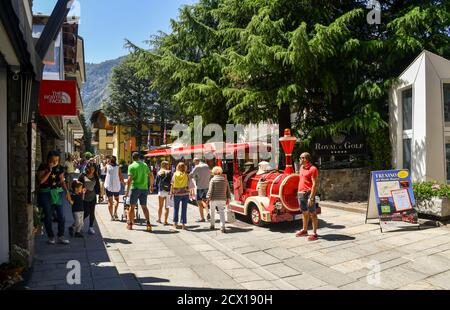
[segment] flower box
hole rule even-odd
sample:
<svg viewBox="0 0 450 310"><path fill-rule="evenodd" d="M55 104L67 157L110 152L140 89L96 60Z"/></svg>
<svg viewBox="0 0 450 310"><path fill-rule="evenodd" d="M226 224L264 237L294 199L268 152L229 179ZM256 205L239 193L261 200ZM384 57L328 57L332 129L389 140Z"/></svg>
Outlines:
<svg viewBox="0 0 450 310"><path fill-rule="evenodd" d="M429 215L435 216L441 218L446 218L450 217L450 199L448 198L433 197L430 199L422 200L418 200L416 204L416 208L419 213Z"/></svg>

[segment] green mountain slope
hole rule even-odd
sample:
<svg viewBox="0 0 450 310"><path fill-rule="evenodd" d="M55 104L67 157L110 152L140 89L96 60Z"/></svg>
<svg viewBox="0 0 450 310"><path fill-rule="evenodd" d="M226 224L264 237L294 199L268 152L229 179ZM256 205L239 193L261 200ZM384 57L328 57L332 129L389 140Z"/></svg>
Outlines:
<svg viewBox="0 0 450 310"><path fill-rule="evenodd" d="M124 57L120 57L120 58L103 62L98 64L86 63L86 76L87 80L82 89L81 94L84 106L85 117L88 123L93 112L99 109L102 103L108 98L109 94L108 86L110 81L113 68L120 64Z"/></svg>

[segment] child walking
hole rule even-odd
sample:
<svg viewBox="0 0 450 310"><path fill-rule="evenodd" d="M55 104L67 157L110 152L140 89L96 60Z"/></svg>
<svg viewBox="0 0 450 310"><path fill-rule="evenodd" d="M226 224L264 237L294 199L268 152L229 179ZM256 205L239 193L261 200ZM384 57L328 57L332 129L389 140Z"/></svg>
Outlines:
<svg viewBox="0 0 450 310"><path fill-rule="evenodd" d="M72 211L74 220L74 224L69 228L69 232L72 237L78 238L82 238L84 236L81 232L84 222L84 195L83 184L76 180L72 182L71 204L72 206Z"/></svg>

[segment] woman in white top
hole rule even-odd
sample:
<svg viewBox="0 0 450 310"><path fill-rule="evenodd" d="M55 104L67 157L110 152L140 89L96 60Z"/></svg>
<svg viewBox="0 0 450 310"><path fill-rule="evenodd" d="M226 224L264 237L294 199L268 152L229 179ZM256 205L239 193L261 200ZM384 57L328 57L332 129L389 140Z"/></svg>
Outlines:
<svg viewBox="0 0 450 310"><path fill-rule="evenodd" d="M119 198L121 186L124 182L123 176L120 168L117 164L117 160L115 156L111 156L108 160L108 162L105 168L106 172L105 183L105 187L106 193L108 200L108 206L112 221L115 221L119 219L117 213L119 202ZM114 207L113 197L116 203Z"/></svg>

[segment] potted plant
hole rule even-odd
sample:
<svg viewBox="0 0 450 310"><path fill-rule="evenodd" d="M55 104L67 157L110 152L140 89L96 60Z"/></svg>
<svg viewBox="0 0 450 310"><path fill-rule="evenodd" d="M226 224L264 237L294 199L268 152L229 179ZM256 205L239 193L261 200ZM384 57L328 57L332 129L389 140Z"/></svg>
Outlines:
<svg viewBox="0 0 450 310"><path fill-rule="evenodd" d="M6 289L22 281L23 280L21 276L23 272L28 266L28 260L30 255L29 251L18 246L16 244L12 247L10 263L0 265L0 289Z"/></svg>
<svg viewBox="0 0 450 310"><path fill-rule="evenodd" d="M430 215L438 217L442 219L445 218L450 217L450 186L446 184L441 184L437 182L420 182L416 183L413 183L414 194L417 202L416 205L417 211L422 214Z"/></svg>

